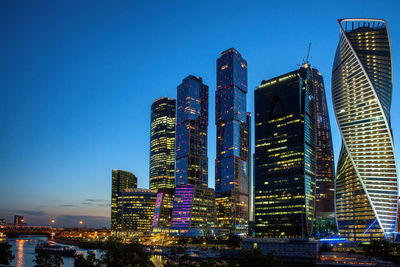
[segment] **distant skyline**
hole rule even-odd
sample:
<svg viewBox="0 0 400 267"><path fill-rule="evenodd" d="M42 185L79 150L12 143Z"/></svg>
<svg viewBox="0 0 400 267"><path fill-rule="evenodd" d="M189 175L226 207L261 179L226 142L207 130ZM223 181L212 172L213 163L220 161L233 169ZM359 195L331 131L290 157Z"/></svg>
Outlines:
<svg viewBox="0 0 400 267"><path fill-rule="evenodd" d="M2 102L0 107L0 217L11 223L14 214L25 216L27 224L46 225L54 218L57 226L77 227L79 220L84 220L84 226L109 227L111 195L111 169L120 169L132 172L138 177L138 188L149 188L149 157L151 105L156 98L164 96L176 98L177 87L189 73L201 77L209 87L208 168L208 185L214 188L216 145L215 111L216 61L222 51L234 47L248 61L248 80L247 111L254 112L254 90L262 81L297 69L306 56L308 44L312 41L310 61L323 75L326 89L336 162L339 155L341 139L332 107L331 88L331 71L339 33L338 18L370 17L387 19L392 48L393 68L392 126L397 159L400 154L400 117L395 115L399 113L400 57L400 2L396 1L288 1L279 3L264 1L175 1L171 2L153 1L140 2L136 1L39 1L0 1L0 36L0 90Z"/></svg>

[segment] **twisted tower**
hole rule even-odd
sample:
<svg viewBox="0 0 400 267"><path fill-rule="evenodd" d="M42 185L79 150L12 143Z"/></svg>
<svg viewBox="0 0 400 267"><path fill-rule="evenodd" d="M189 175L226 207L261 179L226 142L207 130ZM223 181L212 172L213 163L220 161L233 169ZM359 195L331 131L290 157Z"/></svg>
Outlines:
<svg viewBox="0 0 400 267"><path fill-rule="evenodd" d="M395 230L397 218L398 204L398 184L393 139L390 124L390 111L392 92L392 64L390 40L386 21L379 19L339 19L340 37L334 61L332 75L332 93L334 109L342 138L342 146L337 168L336 195L336 206L337 220L340 234L350 240L367 240L385 237Z"/></svg>

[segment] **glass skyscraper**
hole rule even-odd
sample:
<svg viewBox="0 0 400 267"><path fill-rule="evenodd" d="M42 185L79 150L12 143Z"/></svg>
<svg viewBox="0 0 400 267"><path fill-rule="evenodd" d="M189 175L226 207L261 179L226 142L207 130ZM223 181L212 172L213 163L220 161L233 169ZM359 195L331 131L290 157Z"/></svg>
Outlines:
<svg viewBox="0 0 400 267"><path fill-rule="evenodd" d="M207 145L208 115L208 86L203 83L201 78L190 75L181 82L183 83L177 87L177 107L176 130L176 185L186 185L188 184L208 186L208 168Z"/></svg>
<svg viewBox="0 0 400 267"><path fill-rule="evenodd" d="M215 185L217 212L217 227L223 233L247 233L249 214L249 200L250 150L249 139L250 117L246 111L247 77L247 63L236 49L232 48L221 53L221 57L217 59L217 78L216 101L217 153L215 164Z"/></svg>
<svg viewBox="0 0 400 267"><path fill-rule="evenodd" d="M338 226L340 235L350 240L365 241L376 238L389 237L396 228L398 209L398 182L392 133L390 125L390 112L392 93L392 61L390 40L386 21L379 19L341 19L337 21L340 29L340 35L333 66L332 77L332 91L334 110L342 138L342 147L338 162L336 178L336 209Z"/></svg>
<svg viewBox="0 0 400 267"><path fill-rule="evenodd" d="M323 78L321 73L316 70L312 71L313 77L314 93L315 101L316 123L316 159L316 199L315 212L316 220L316 235L321 236L329 236L336 231L335 206L334 196L335 180L334 160L333 147L328 109Z"/></svg>
<svg viewBox="0 0 400 267"><path fill-rule="evenodd" d="M201 78L190 75L182 81L182 84L177 87L177 107L176 130L176 188L173 206L170 229L170 233L174 235L194 235L192 236L204 235L213 230L215 223L215 199L214 190L207 187L208 183L207 131L208 127L208 86L203 83Z"/></svg>
<svg viewBox="0 0 400 267"><path fill-rule="evenodd" d="M156 190L164 188L175 188L175 99L171 99L166 97L161 97L154 101L151 107L150 152L150 189Z"/></svg>
<svg viewBox="0 0 400 267"><path fill-rule="evenodd" d="M305 63L300 69L263 82L255 91L255 180L255 224L257 236L274 237L286 237L295 238L312 236L315 216L316 134L316 119L313 75L318 72Z"/></svg>
<svg viewBox="0 0 400 267"><path fill-rule="evenodd" d="M126 190L124 189L133 188L137 188L137 177L130 172L121 170L117 170L113 169L112 172L112 193L111 200L112 198L111 205L111 230L116 231L121 229L121 219L120 214L117 209L118 196Z"/></svg>

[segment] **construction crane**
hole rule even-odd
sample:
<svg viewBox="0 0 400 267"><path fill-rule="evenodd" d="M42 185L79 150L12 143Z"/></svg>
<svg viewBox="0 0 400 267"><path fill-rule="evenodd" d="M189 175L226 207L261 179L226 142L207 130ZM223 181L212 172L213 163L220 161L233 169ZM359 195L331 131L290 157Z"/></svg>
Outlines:
<svg viewBox="0 0 400 267"><path fill-rule="evenodd" d="M306 59L305 63L308 64L308 61L310 52L311 44L312 44L310 41L308 48L307 56Z"/></svg>
<svg viewBox="0 0 400 267"><path fill-rule="evenodd" d="M301 66L306 67L309 65L309 60L308 62L310 53L311 45L312 44L310 41L308 48L306 59L305 58L305 61L303 57L303 61L301 65Z"/></svg>

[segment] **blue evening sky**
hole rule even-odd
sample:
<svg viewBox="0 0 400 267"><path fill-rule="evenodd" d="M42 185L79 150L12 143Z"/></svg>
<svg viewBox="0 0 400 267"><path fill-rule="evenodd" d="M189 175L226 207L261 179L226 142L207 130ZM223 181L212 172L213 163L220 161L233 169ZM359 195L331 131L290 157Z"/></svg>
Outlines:
<svg viewBox="0 0 400 267"><path fill-rule="evenodd" d="M216 60L222 50L235 47L248 62L248 110L253 112L253 90L261 81L295 70L306 55L308 43L312 41L311 62L324 76L330 114L336 159L341 142L331 104L331 69L340 31L336 19L347 17L368 17L383 18L388 21L392 47L394 78L394 89L392 107L392 126L398 155L400 138L399 96L400 74L400 1L152 1L22 1L2 0L0 4L0 208L0 217L10 222L12 214L23 214L31 224L46 224L55 217L59 226L75 226L81 218L87 226L109 226L111 182L111 169L129 170L139 177L139 187L149 188L149 145L150 107L154 99L163 96L176 98L176 88L188 74L199 75L210 88L209 155L209 185L214 188L215 128L214 110L216 79Z"/></svg>

